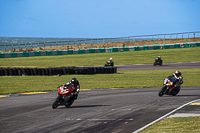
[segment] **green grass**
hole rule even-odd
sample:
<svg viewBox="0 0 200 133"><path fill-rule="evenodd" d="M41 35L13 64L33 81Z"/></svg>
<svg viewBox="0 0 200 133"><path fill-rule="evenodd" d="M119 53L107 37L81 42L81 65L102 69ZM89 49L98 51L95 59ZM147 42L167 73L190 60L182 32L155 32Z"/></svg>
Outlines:
<svg viewBox="0 0 200 133"><path fill-rule="evenodd" d="M106 53L102 53L82 54L72 55L50 56L27 57L9 58L0 58L0 67L5 67L24 66L45 67L51 67L70 66L103 66L107 60L111 57L112 57L115 63L115 65L134 64L146 64L153 63L156 57L161 56L163 60L164 63L186 62L199 62L200 60L200 47L194 47L192 48L183 48L171 49L157 50L135 51L120 52Z"/></svg>
<svg viewBox="0 0 200 133"><path fill-rule="evenodd" d="M148 128L141 132L142 133L199 133L200 131L200 117L180 117L176 118L167 118L159 122L154 124Z"/></svg>
<svg viewBox="0 0 200 133"><path fill-rule="evenodd" d="M52 76L1 76L0 79L0 94L21 93L21 92L44 91L48 91L57 90L57 88L56 87L60 85L69 81L73 77L75 77L80 81L81 89L88 89L111 88L137 88L158 87L162 87L163 81L164 78L172 74L175 70L176 69L167 69L165 70L148 70L126 71L120 71L119 70L117 74L107 74L85 75L64 75L60 77ZM180 69L184 78L184 82L182 86L200 86L200 68L194 68L192 69Z"/></svg>

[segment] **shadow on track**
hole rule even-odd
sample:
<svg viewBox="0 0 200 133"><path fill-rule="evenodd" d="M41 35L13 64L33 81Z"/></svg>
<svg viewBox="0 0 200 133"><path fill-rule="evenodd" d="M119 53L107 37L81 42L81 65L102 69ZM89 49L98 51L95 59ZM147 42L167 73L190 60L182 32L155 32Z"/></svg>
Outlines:
<svg viewBox="0 0 200 133"><path fill-rule="evenodd" d="M200 95L178 95L174 97L191 97L196 96L200 96Z"/></svg>
<svg viewBox="0 0 200 133"><path fill-rule="evenodd" d="M110 105L85 105L81 106L72 106L69 108L86 108L95 107L108 106L112 106Z"/></svg>
<svg viewBox="0 0 200 133"><path fill-rule="evenodd" d="M72 108L70 109L75 108L86 108L99 107L108 106L112 106L110 105L89 105L77 106L73 106L73 105L69 108L66 109L68 109ZM59 108L56 109L65 109L67 108L63 106L62 106Z"/></svg>

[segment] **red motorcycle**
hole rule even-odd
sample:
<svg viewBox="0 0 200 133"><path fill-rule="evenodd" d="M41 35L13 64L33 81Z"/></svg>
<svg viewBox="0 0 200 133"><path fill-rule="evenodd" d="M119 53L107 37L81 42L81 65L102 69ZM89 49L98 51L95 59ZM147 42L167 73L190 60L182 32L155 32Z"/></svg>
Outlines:
<svg viewBox="0 0 200 133"><path fill-rule="evenodd" d="M58 92L58 96L57 97L54 101L52 105L52 108L55 109L59 106L61 105L65 105L66 107L70 107L73 103L75 99L74 98L73 94L72 92L76 89L72 86L69 86L64 84L64 85L59 86Z"/></svg>

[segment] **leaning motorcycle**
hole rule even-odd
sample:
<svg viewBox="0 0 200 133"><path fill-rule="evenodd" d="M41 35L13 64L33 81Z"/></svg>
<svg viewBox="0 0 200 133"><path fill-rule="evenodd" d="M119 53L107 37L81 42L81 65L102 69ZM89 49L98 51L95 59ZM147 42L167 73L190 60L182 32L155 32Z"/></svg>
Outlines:
<svg viewBox="0 0 200 133"><path fill-rule="evenodd" d="M175 96L179 93L180 89L180 86L178 86L174 85L174 81L173 81L168 78L170 77L164 79L164 81L163 86L160 90L158 94L160 97L164 95L164 94L169 95Z"/></svg>
<svg viewBox="0 0 200 133"><path fill-rule="evenodd" d="M69 86L64 84L64 85L59 86L58 89L59 87L58 91L58 95L56 99L54 101L52 105L52 108L55 109L59 106L61 105L65 105L66 107L70 107L73 103L75 99L74 100L74 96L72 92L76 89L72 86Z"/></svg>
<svg viewBox="0 0 200 133"><path fill-rule="evenodd" d="M161 59L159 62L157 58L153 64L154 66L158 65L162 66L162 64L163 64Z"/></svg>

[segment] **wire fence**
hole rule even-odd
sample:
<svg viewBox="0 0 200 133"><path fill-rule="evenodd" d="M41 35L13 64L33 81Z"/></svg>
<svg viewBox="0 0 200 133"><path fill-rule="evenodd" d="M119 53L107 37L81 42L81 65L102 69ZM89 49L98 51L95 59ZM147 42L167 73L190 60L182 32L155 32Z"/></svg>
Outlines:
<svg viewBox="0 0 200 133"><path fill-rule="evenodd" d="M35 43L17 44L12 44L0 45L0 51L7 51L16 49L26 49L39 48L44 47L42 48L49 47L58 46L75 45L88 45L97 44L108 43L125 42L132 42L148 40L172 39L189 38L193 38L200 37L200 31L195 31L197 32L186 32L180 33L162 34L147 35L131 36L125 37L107 38L87 39L82 40L64 41L46 42Z"/></svg>

